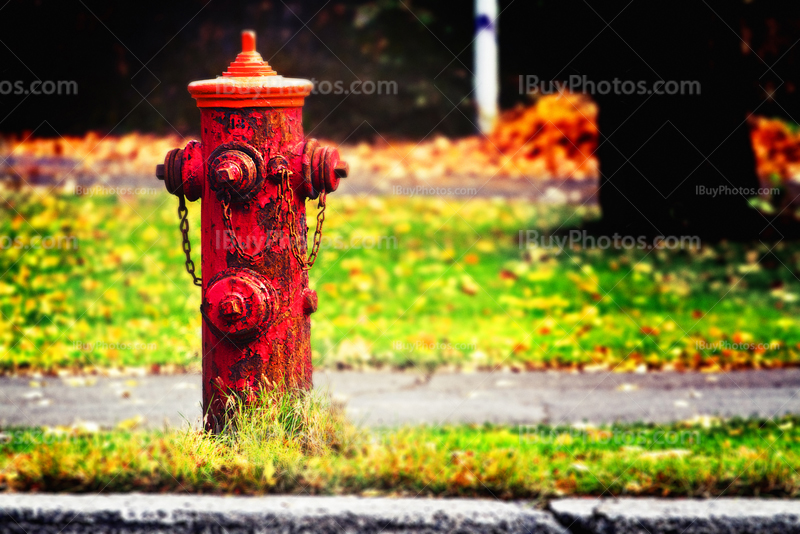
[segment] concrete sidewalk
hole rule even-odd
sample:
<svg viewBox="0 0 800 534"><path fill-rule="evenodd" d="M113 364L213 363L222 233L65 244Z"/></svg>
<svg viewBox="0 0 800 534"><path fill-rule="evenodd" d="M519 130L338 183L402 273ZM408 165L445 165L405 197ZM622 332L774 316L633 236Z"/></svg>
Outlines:
<svg viewBox="0 0 800 534"><path fill-rule="evenodd" d="M582 533L681 534L780 534L800 532L800 502L757 499L676 500L650 499L569 499L552 502L546 509L535 509L532 504L487 500L282 496L260 497L232 497L181 495L133 494L99 495L0 494L0 533L61 532L66 533L111 532L139 533L160 532L183 533L207 532L247 533L380 533L531 533L554 534Z"/></svg>
<svg viewBox="0 0 800 534"><path fill-rule="evenodd" d="M749 371L719 374L679 373L626 374L618 373L596 373L574 374L556 372L512 374L507 372L458 374L446 373L425 377L409 373L371 372L315 372L315 387L330 393L336 402L344 403L350 420L368 426L392 426L404 424L483 423L528 424L533 423L568 424L585 421L594 423L644 421L663 422L688 419L698 415L741 416L772 416L800 412L800 369ZM140 416L149 427L179 426L200 421L201 378L198 374L126 378L83 377L37 379L38 387L31 387L31 379L0 378L0 425L69 425L78 420L113 426L121 421Z"/></svg>

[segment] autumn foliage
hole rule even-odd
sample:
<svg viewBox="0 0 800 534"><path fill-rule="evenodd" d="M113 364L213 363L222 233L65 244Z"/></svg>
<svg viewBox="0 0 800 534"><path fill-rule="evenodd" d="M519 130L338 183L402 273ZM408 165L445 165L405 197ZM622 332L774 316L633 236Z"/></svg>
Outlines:
<svg viewBox="0 0 800 534"><path fill-rule="evenodd" d="M511 166L526 175L537 176L547 175L562 178L582 179L595 177L597 173L597 161L594 155L597 144L597 105L583 95L566 94L558 96L544 96L534 106L515 109L503 115L497 127L488 140L490 145L510 161Z"/></svg>
<svg viewBox="0 0 800 534"><path fill-rule="evenodd" d="M162 162L166 153L173 148L184 145L186 141L176 135L164 137L134 133L121 136L102 136L95 132L90 132L81 137L72 136L49 138L30 136L0 138L0 157L9 159L6 163L9 169L4 169L0 161L0 176L7 174L27 181L40 176L52 176L56 181L83 178L95 179L102 182L111 177L117 178L153 176L155 164Z"/></svg>
<svg viewBox="0 0 800 534"><path fill-rule="evenodd" d="M757 164L758 175L763 179L777 177L782 181L788 180L795 176L800 176L800 132L794 130L784 121L762 117L754 117L751 121L751 137Z"/></svg>
<svg viewBox="0 0 800 534"><path fill-rule="evenodd" d="M355 175L366 179L378 177L399 181L404 180L441 183L449 178L472 176L484 178L585 180L597 178L599 164L595 154L598 136L597 105L584 94L545 95L528 107L518 107L503 114L495 130L488 137L478 134L458 139L435 136L421 141L391 140L378 135L374 142L342 146L340 150ZM185 144L188 139L175 135L164 137L136 133L119 136L103 136L91 132L82 137L39 138L30 136L0 138L0 156L11 157L0 174L29 178L48 174L61 178L66 172L73 178L152 176L154 164L161 161L168 150ZM751 120L752 138L759 174L763 179L777 176L785 181L800 173L800 134L781 120L756 117Z"/></svg>
<svg viewBox="0 0 800 534"><path fill-rule="evenodd" d="M465 175L489 178L554 178L582 180L597 177L597 161L593 153L596 147L597 131L596 122L597 106L583 95L542 96L533 106L514 109L503 115L491 136L476 135L459 139L450 139L440 136L421 141L390 141L378 136L376 142L341 147L342 155L350 164L354 174L364 173L394 179L438 180ZM187 140L175 135L166 137L138 134L102 137L93 131L82 137L39 138L30 136L7 138L0 143L0 153L12 156L10 174L26 178L42 175L64 175L64 167L53 167L60 160L68 164L67 172L75 178L96 176L101 178L151 175L154 164L161 161L168 150L184 144Z"/></svg>
<svg viewBox="0 0 800 534"><path fill-rule="evenodd" d="M381 143L372 145L363 143L345 151L352 168L383 175L390 179L407 178L425 180L468 175L489 178L496 177L518 179L554 178L580 180L597 177L597 161L594 155L597 136L597 107L592 101L581 95L543 96L533 106L511 110L502 116L494 132L490 136L476 135L455 140L437 137L430 141L414 142L407 141L393 142L381 139Z"/></svg>

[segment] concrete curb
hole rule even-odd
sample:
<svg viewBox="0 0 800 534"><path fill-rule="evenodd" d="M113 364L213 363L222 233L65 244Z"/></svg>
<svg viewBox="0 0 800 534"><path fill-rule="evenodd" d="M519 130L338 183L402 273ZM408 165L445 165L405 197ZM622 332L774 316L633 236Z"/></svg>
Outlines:
<svg viewBox="0 0 800 534"><path fill-rule="evenodd" d="M696 533L709 534L723 533L728 534L771 534L800 533L800 501L736 498L724 498L703 500L636 498L618 499L567 499L551 502L549 509L563 526L574 533L653 534L692 534Z"/></svg>
<svg viewBox="0 0 800 534"><path fill-rule="evenodd" d="M268 497L226 497L212 496L123 494L100 495L2 494L0 498L0 533L59 533L118 532L127 534L160 532L181 533L214 532L239 533L398 533L521 533L566 534L549 513L510 503L464 499L396 499L384 498L272 496Z"/></svg>
<svg viewBox="0 0 800 534"><path fill-rule="evenodd" d="M526 504L472 499L435 499L273 496L265 497L237 497L137 494L101 495L0 494L0 533L76 533L99 532L139 533L152 532L189 533L201 532L320 533L467 533L622 534L707 534L800 533L800 501L728 498L705 500L631 498L627 499L566 499L552 502L547 511L537 510Z"/></svg>

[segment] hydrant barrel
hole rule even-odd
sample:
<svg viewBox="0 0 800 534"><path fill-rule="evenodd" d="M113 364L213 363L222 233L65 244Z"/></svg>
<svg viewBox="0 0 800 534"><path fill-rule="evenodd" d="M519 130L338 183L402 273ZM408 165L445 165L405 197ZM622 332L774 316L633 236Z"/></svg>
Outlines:
<svg viewBox="0 0 800 534"><path fill-rule="evenodd" d="M317 308L317 295L309 286L308 272L318 252L318 244L308 253L305 200L319 198L323 210L327 193L334 192L349 170L335 148L321 146L315 139L305 139L302 127L302 105L312 89L311 81L280 77L256 52L254 31L242 32L242 50L221 77L191 83L188 89L201 111L202 139L170 152L156 173L171 193L192 200L201 199L203 358L203 401L207 428L218 432L224 425L232 394L251 400L261 388L310 388L311 380L310 316Z"/></svg>

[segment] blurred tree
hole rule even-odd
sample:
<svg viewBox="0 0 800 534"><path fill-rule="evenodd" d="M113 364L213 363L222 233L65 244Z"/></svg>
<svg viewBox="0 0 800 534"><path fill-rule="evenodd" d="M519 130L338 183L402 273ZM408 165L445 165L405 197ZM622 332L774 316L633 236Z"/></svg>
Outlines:
<svg viewBox="0 0 800 534"><path fill-rule="evenodd" d="M520 99L518 75L536 74L540 80L568 80L570 76L584 76L593 82L620 80L644 81L651 90L655 81L698 81L701 94L651 94L592 93L599 105L601 186L599 198L603 211L602 232L636 234L696 233L711 239L726 236L749 237L767 227L769 222L748 206L747 194L699 195L700 187L758 188L747 118L752 113L775 115L797 122L798 52L794 46L800 36L800 5L772 0L731 1L619 2L570 0L554 1L538 0L518 9L510 2L502 18L501 49L503 56L503 102L507 107ZM530 23L541 31L530 31Z"/></svg>
<svg viewBox="0 0 800 534"><path fill-rule="evenodd" d="M744 72L738 28L741 12L737 4L724 0L707 3L688 0L682 2L633 4L614 20L613 30L600 34L597 45L586 55L594 79L646 80L648 89L660 80L679 90L676 94L598 94L600 135L598 152L601 168L600 197L604 222L609 232L661 235L701 234L707 238L751 235L761 229L756 218L761 218L749 207L747 194L705 194L724 186L732 190L758 188L754 158L750 142L746 93L748 85ZM618 14L605 3L595 8L605 20L611 21ZM687 82L699 82L693 94L688 94L691 86L685 85L686 95L679 87Z"/></svg>

